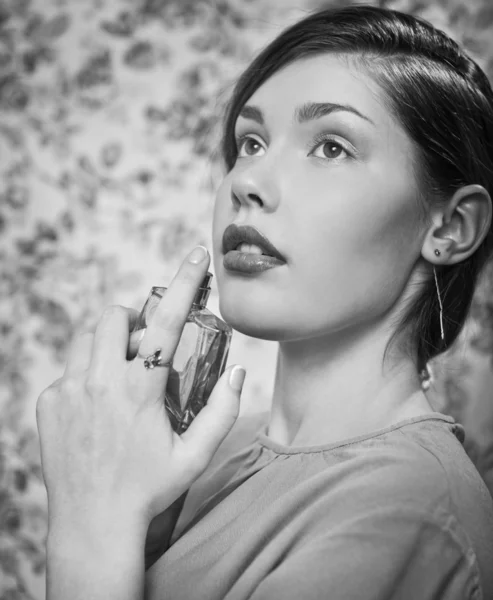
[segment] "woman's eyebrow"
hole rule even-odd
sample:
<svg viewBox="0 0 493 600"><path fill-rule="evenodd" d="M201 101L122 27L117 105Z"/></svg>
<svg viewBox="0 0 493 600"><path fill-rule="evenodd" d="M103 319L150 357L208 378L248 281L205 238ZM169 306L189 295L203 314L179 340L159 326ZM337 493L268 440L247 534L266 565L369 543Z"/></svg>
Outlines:
<svg viewBox="0 0 493 600"><path fill-rule="evenodd" d="M376 124L368 117L363 114L351 105L330 103L322 103L308 102L296 108L294 115L295 121L300 124L323 117L334 112L338 112L343 111L352 113L369 122L374 125ZM255 121L261 125L264 125L264 117L260 108L252 105L245 105L241 110L239 114L243 118Z"/></svg>

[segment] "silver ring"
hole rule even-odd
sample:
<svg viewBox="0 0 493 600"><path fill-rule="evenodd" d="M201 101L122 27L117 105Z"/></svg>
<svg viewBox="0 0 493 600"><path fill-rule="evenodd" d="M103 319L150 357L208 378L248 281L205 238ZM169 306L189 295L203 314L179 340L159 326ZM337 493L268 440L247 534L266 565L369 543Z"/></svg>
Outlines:
<svg viewBox="0 0 493 600"><path fill-rule="evenodd" d="M137 354L138 357L143 359L143 364L146 369L152 369L156 367L168 367L172 365L172 359L168 362L163 362L161 355L161 348L158 348L155 352L145 357L141 356Z"/></svg>

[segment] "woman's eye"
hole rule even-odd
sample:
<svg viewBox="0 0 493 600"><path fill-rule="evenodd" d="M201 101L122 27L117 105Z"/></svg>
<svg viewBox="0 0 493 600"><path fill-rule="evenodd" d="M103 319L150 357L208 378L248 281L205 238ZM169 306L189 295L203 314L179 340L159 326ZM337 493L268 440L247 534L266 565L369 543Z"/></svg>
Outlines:
<svg viewBox="0 0 493 600"><path fill-rule="evenodd" d="M253 156L259 156L259 150L264 150L263 146L261 145L259 141L248 135L240 137L237 141L238 157Z"/></svg>
<svg viewBox="0 0 493 600"><path fill-rule="evenodd" d="M349 156L348 152L343 148L341 144L333 140L327 140L317 146L315 150L321 150L320 154L312 153L317 157L329 159L336 159L340 157L342 152Z"/></svg>

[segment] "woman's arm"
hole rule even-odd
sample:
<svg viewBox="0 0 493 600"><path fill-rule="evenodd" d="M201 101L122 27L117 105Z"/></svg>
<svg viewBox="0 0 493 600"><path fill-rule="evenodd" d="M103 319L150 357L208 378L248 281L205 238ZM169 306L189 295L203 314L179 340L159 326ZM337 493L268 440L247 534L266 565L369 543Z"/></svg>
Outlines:
<svg viewBox="0 0 493 600"><path fill-rule="evenodd" d="M92 514L89 519L71 517L50 525L47 541L47 563L46 600L142 600L144 596L144 548L146 531L144 527L136 522L132 514L117 515L115 510L109 513L97 515Z"/></svg>
<svg viewBox="0 0 493 600"><path fill-rule="evenodd" d="M184 262L155 311L140 344L137 358L128 361L129 338L138 312L117 306L106 309L93 334L89 332L76 336L69 351L65 373L39 396L36 408L44 482L48 493L47 600L142 600L144 591L144 560L146 536L153 518L167 510L204 471L238 417L240 395L245 371L234 367L227 370L216 384L205 406L181 437L175 433L167 416L162 398L167 382L168 368L176 349L196 293L209 265L209 258L205 248L197 248ZM144 358L157 353L164 363L151 370Z"/></svg>

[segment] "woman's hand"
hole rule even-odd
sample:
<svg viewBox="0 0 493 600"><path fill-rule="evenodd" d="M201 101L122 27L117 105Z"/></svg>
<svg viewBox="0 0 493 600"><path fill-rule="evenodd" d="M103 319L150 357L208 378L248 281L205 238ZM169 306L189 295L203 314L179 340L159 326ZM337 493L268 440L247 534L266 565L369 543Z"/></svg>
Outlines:
<svg viewBox="0 0 493 600"><path fill-rule="evenodd" d="M139 356L130 361L126 360L130 332L138 312L117 306L105 310L94 333L85 333L76 338L70 350L64 375L41 394L37 404L37 421L40 439L43 474L48 494L49 528L73 535L75 531L83 536L114 534L123 539L122 528L134 527L145 537L150 520L165 510L186 491L207 466L215 452L237 419L244 370L232 367L219 379L208 401L186 432L180 436L173 431L163 404L169 367L144 368L143 359L160 348L163 363L172 359L198 287L206 273L210 260L207 251L195 264L193 252L183 263L153 315L139 347ZM233 386L229 380L234 371Z"/></svg>

